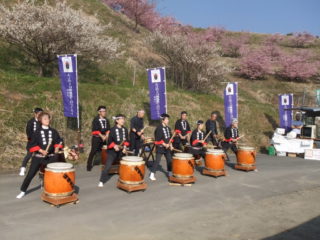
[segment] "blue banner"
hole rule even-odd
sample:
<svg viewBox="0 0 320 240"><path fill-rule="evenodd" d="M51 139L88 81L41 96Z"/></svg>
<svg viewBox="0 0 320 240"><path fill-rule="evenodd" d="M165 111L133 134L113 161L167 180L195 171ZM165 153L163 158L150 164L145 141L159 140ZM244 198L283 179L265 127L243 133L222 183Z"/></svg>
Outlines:
<svg viewBox="0 0 320 240"><path fill-rule="evenodd" d="M79 108L78 89L78 85L77 62L77 55L59 55L58 58L59 68L61 83L61 89L63 98L64 112L65 117L70 117L79 118Z"/></svg>
<svg viewBox="0 0 320 240"><path fill-rule="evenodd" d="M286 133L287 132L291 130L293 111L292 112L293 104L293 94L279 94L279 113L280 127L286 129Z"/></svg>
<svg viewBox="0 0 320 240"><path fill-rule="evenodd" d="M238 83L236 82L232 83L228 83L224 91L224 105L225 119L225 123L226 127L230 126L234 118L238 119Z"/></svg>
<svg viewBox="0 0 320 240"><path fill-rule="evenodd" d="M163 66L162 68L148 69L148 77L149 89L150 103L150 107L151 119L154 120L158 120L160 119L160 115L164 113L167 113L167 108L166 87L166 76L165 69Z"/></svg>

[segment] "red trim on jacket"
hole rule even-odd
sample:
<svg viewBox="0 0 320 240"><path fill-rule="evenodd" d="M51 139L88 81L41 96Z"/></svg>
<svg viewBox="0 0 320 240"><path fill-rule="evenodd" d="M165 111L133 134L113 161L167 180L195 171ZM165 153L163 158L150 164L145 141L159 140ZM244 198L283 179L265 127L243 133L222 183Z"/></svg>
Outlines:
<svg viewBox="0 0 320 240"><path fill-rule="evenodd" d="M191 131L187 131L187 134L193 132Z"/></svg>
<svg viewBox="0 0 320 240"><path fill-rule="evenodd" d="M174 131L179 134L180 132L181 134L181 131L177 129Z"/></svg>
<svg viewBox="0 0 320 240"><path fill-rule="evenodd" d="M129 142L125 141L123 144L123 145L128 147L130 144Z"/></svg>
<svg viewBox="0 0 320 240"><path fill-rule="evenodd" d="M99 131L92 131L92 135L98 135L102 133Z"/></svg>
<svg viewBox="0 0 320 240"><path fill-rule="evenodd" d="M232 138L228 138L230 139L226 139L223 141L228 142L230 142L234 139Z"/></svg>
<svg viewBox="0 0 320 240"><path fill-rule="evenodd" d="M112 142L112 143L108 145L108 149L110 149L114 148L115 144L116 146L115 142Z"/></svg>
<svg viewBox="0 0 320 240"><path fill-rule="evenodd" d="M63 148L63 145L59 144L55 144L54 147L55 148L59 147L57 148Z"/></svg>
<svg viewBox="0 0 320 240"><path fill-rule="evenodd" d="M156 146L157 145L160 145L164 143L164 141L162 140L160 141L155 141Z"/></svg>
<svg viewBox="0 0 320 240"><path fill-rule="evenodd" d="M29 152L35 152L41 149L40 146L35 146L31 148L30 147Z"/></svg>
<svg viewBox="0 0 320 240"><path fill-rule="evenodd" d="M192 142L192 145L196 145L199 141L200 140L196 139Z"/></svg>
<svg viewBox="0 0 320 240"><path fill-rule="evenodd" d="M174 142L173 138L172 140L171 138L170 142Z"/></svg>

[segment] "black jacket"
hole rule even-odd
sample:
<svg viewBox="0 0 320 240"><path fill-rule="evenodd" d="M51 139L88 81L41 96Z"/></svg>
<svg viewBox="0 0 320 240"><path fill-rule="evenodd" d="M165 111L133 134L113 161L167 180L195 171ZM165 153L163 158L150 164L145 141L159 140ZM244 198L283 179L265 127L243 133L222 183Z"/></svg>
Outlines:
<svg viewBox="0 0 320 240"><path fill-rule="evenodd" d="M140 138L140 136L136 133L142 130L144 127L144 123L143 118L140 118L136 116L132 118L130 122L130 137ZM134 132L133 133L132 129L136 129L137 132Z"/></svg>
<svg viewBox="0 0 320 240"><path fill-rule="evenodd" d="M195 129L192 133L190 140L191 145L194 147L201 147L207 143L205 143L203 144L198 141L203 140L204 140L204 132L202 131L198 131L198 129Z"/></svg>
<svg viewBox="0 0 320 240"><path fill-rule="evenodd" d="M238 128L227 127L225 130L224 137L225 135L225 140L223 141L227 142L231 142L233 138L234 139L240 138L239 137L239 133Z"/></svg>
<svg viewBox="0 0 320 240"><path fill-rule="evenodd" d="M208 119L206 122L206 133L208 134L210 131L211 130L213 135L217 135L218 133L217 129L217 125L216 120L214 120Z"/></svg>
<svg viewBox="0 0 320 240"><path fill-rule="evenodd" d="M158 145L162 145L162 143L169 143L170 140L172 136L170 127L166 126L165 128L161 123L156 129L154 133L155 137L155 144ZM173 140L170 141L173 142Z"/></svg>
<svg viewBox="0 0 320 240"><path fill-rule="evenodd" d="M92 122L92 135L95 136L99 136L99 134L106 134L110 129L110 125L109 120L105 118L101 118L98 116L94 118Z"/></svg>
<svg viewBox="0 0 320 240"><path fill-rule="evenodd" d="M178 135L179 133L183 136L188 135L186 134L191 133L191 129L189 124L187 120L178 119L175 124L175 131Z"/></svg>
<svg viewBox="0 0 320 240"><path fill-rule="evenodd" d="M56 147L63 148L63 145L62 140L59 134L54 128L48 127L47 129L42 126L40 126L38 130L33 134L30 144L29 149L30 152L37 152L41 149L46 150L47 147L51 138L52 141L48 150L48 154L50 154L54 153L54 150Z"/></svg>
<svg viewBox="0 0 320 240"><path fill-rule="evenodd" d="M26 134L29 142L30 140L31 142L32 137L34 133L35 132L40 128L41 124L34 118L30 119L27 123L26 130Z"/></svg>
<svg viewBox="0 0 320 240"><path fill-rule="evenodd" d="M128 141L128 132L127 128L123 127L121 128L117 128L119 127L115 126L110 129L108 140L108 149L110 149L114 148L115 145L120 145L121 143L125 146L129 146L130 145Z"/></svg>

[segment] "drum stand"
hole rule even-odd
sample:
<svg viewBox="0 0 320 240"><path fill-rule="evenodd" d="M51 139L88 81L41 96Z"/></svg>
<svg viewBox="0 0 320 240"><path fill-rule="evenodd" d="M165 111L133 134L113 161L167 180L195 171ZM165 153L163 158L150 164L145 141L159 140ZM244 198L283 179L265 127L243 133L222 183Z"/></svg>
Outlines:
<svg viewBox="0 0 320 240"><path fill-rule="evenodd" d="M76 193L72 193L72 195L68 196L55 196L55 197L47 195L44 191L43 193L42 191L41 198L44 202L50 203L53 207L54 206L58 208L62 205L70 203L77 204L79 201L78 195Z"/></svg>
<svg viewBox="0 0 320 240"><path fill-rule="evenodd" d="M252 164L241 164L237 163L235 166L235 169L239 170L248 171L246 172L251 171L257 170L256 169L256 165Z"/></svg>
<svg viewBox="0 0 320 240"><path fill-rule="evenodd" d="M212 177L226 176L226 171L224 169L220 170L213 170L205 168L204 168L202 172L203 175L214 176Z"/></svg>
<svg viewBox="0 0 320 240"><path fill-rule="evenodd" d="M140 184L127 184L123 183L119 180L118 179L117 186L118 188L123 190L129 193L136 191L145 191L147 187L147 184L144 182Z"/></svg>
<svg viewBox="0 0 320 240"><path fill-rule="evenodd" d="M183 178L174 176L170 176L169 179L170 182L177 183L183 185L193 183L195 183L196 179L196 177L192 176L193 177Z"/></svg>

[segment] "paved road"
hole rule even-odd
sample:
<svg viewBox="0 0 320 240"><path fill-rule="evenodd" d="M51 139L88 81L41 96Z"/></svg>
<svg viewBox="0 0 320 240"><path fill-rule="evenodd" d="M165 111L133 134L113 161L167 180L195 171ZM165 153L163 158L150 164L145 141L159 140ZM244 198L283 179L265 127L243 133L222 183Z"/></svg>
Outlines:
<svg viewBox="0 0 320 240"><path fill-rule="evenodd" d="M1 219L0 224L1 240L28 239L57 239L61 240L68 239L86 240L95 239L128 239L132 240L185 239L229 239L320 239L320 161L309 161L298 158L279 158L260 155L257 160L259 171L248 173L234 170L227 166L229 176L216 179L196 173L198 179L195 185L188 187L169 186L163 173L158 171L156 182L147 181L150 187L144 192L139 192L128 194L115 188L117 178L115 174L102 190L97 187L99 171L98 166L90 173L85 172L84 165L76 166L77 178L76 183L80 189L80 203L76 205L68 205L57 208L51 207L40 200L39 182L35 178L30 188L36 189L20 200L14 199L17 193L22 180L17 174L0 174L0 207Z"/></svg>

